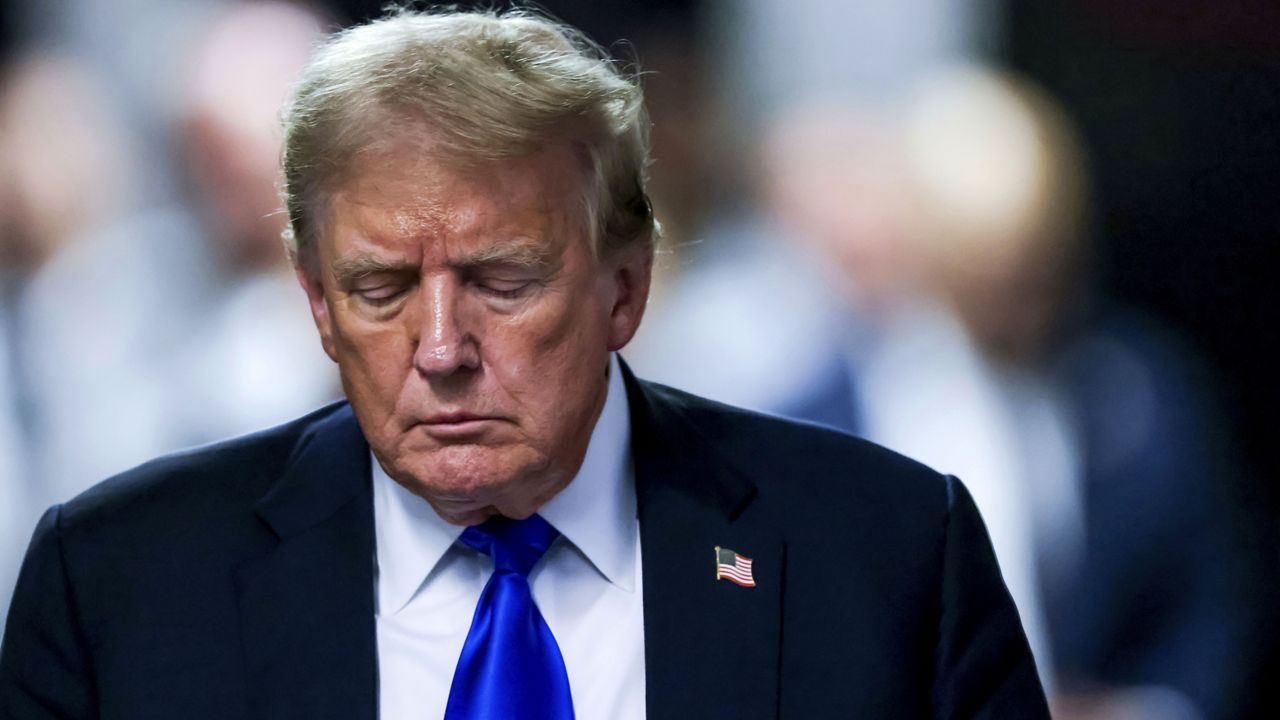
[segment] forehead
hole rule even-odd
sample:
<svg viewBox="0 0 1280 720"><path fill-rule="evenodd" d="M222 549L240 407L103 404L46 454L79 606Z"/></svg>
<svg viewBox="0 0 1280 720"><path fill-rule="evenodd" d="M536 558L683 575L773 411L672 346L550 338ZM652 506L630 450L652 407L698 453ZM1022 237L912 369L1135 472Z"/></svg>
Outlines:
<svg viewBox="0 0 1280 720"><path fill-rule="evenodd" d="M582 155L569 144L550 144L527 156L459 163L433 151L429 140L410 136L361 155L353 164L347 180L332 194L329 206L331 242L343 245L351 239L395 243L438 239L481 242L515 234L553 240L587 234L587 184L589 177Z"/></svg>

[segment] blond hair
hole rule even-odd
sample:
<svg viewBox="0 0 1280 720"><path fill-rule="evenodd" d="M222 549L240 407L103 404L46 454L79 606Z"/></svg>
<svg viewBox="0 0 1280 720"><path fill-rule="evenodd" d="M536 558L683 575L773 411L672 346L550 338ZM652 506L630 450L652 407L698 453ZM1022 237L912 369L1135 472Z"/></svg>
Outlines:
<svg viewBox="0 0 1280 720"><path fill-rule="evenodd" d="M402 10L382 19L337 33L322 43L305 69L285 115L283 164L285 185L283 195L291 226L285 235L286 249L295 265L306 266L312 261L330 196L347 178L357 155L400 137L404 128L429 128L433 154L452 164L476 163L532 154L547 142L562 140L582 144L590 155L594 179L584 211L597 255L604 256L639 243L653 244L659 232L646 191L649 156L648 120L639 83L578 30L525 10L498 12L417 11Z"/></svg>

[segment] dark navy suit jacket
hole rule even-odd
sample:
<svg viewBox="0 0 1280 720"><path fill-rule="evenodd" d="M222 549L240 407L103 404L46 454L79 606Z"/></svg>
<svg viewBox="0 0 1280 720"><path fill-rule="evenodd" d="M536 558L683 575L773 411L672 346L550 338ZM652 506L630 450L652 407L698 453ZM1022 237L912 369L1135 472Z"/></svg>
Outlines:
<svg viewBox="0 0 1280 720"><path fill-rule="evenodd" d="M637 380L627 372L642 549L648 718L1048 718L1044 698L1019 620L1002 581L982 522L963 485L893 453L835 431L740 411ZM160 459L110 480L44 515L25 560L0 651L0 716L8 718L296 718L375 719L377 712L374 525L368 447L349 406L342 402L271 431ZM754 559L755 588L716 580L713 547L726 546Z"/></svg>

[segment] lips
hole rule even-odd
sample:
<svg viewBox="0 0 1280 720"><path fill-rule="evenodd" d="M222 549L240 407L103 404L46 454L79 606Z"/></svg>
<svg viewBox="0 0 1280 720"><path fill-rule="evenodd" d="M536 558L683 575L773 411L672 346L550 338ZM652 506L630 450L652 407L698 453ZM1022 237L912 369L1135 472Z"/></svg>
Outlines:
<svg viewBox="0 0 1280 720"><path fill-rule="evenodd" d="M497 418L490 416L481 415L459 411L460 412L439 413L421 420L420 423L427 425L443 425L458 424L477 421L490 420L496 420Z"/></svg>
<svg viewBox="0 0 1280 720"><path fill-rule="evenodd" d="M502 418L459 411L461 412L438 413L422 419L418 421L417 426L431 436L443 440L461 440L480 435L491 429Z"/></svg>

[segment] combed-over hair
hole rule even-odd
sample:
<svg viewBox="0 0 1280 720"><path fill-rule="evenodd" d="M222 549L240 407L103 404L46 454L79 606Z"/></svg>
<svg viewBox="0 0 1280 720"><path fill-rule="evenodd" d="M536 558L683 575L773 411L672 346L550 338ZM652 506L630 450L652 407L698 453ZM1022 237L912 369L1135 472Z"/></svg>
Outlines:
<svg viewBox="0 0 1280 720"><path fill-rule="evenodd" d="M319 47L304 71L285 115L283 163L285 203L291 226L285 234L286 249L296 266L311 267L330 195L346 181L357 155L399 138L406 129L426 127L431 132L433 157L460 166L531 154L550 141L578 142L589 151L594 178L584 212L596 254L603 257L638 243L653 244L658 231L646 190L649 155L648 122L639 82L579 31L526 10L479 12L399 10L384 18L334 34Z"/></svg>

